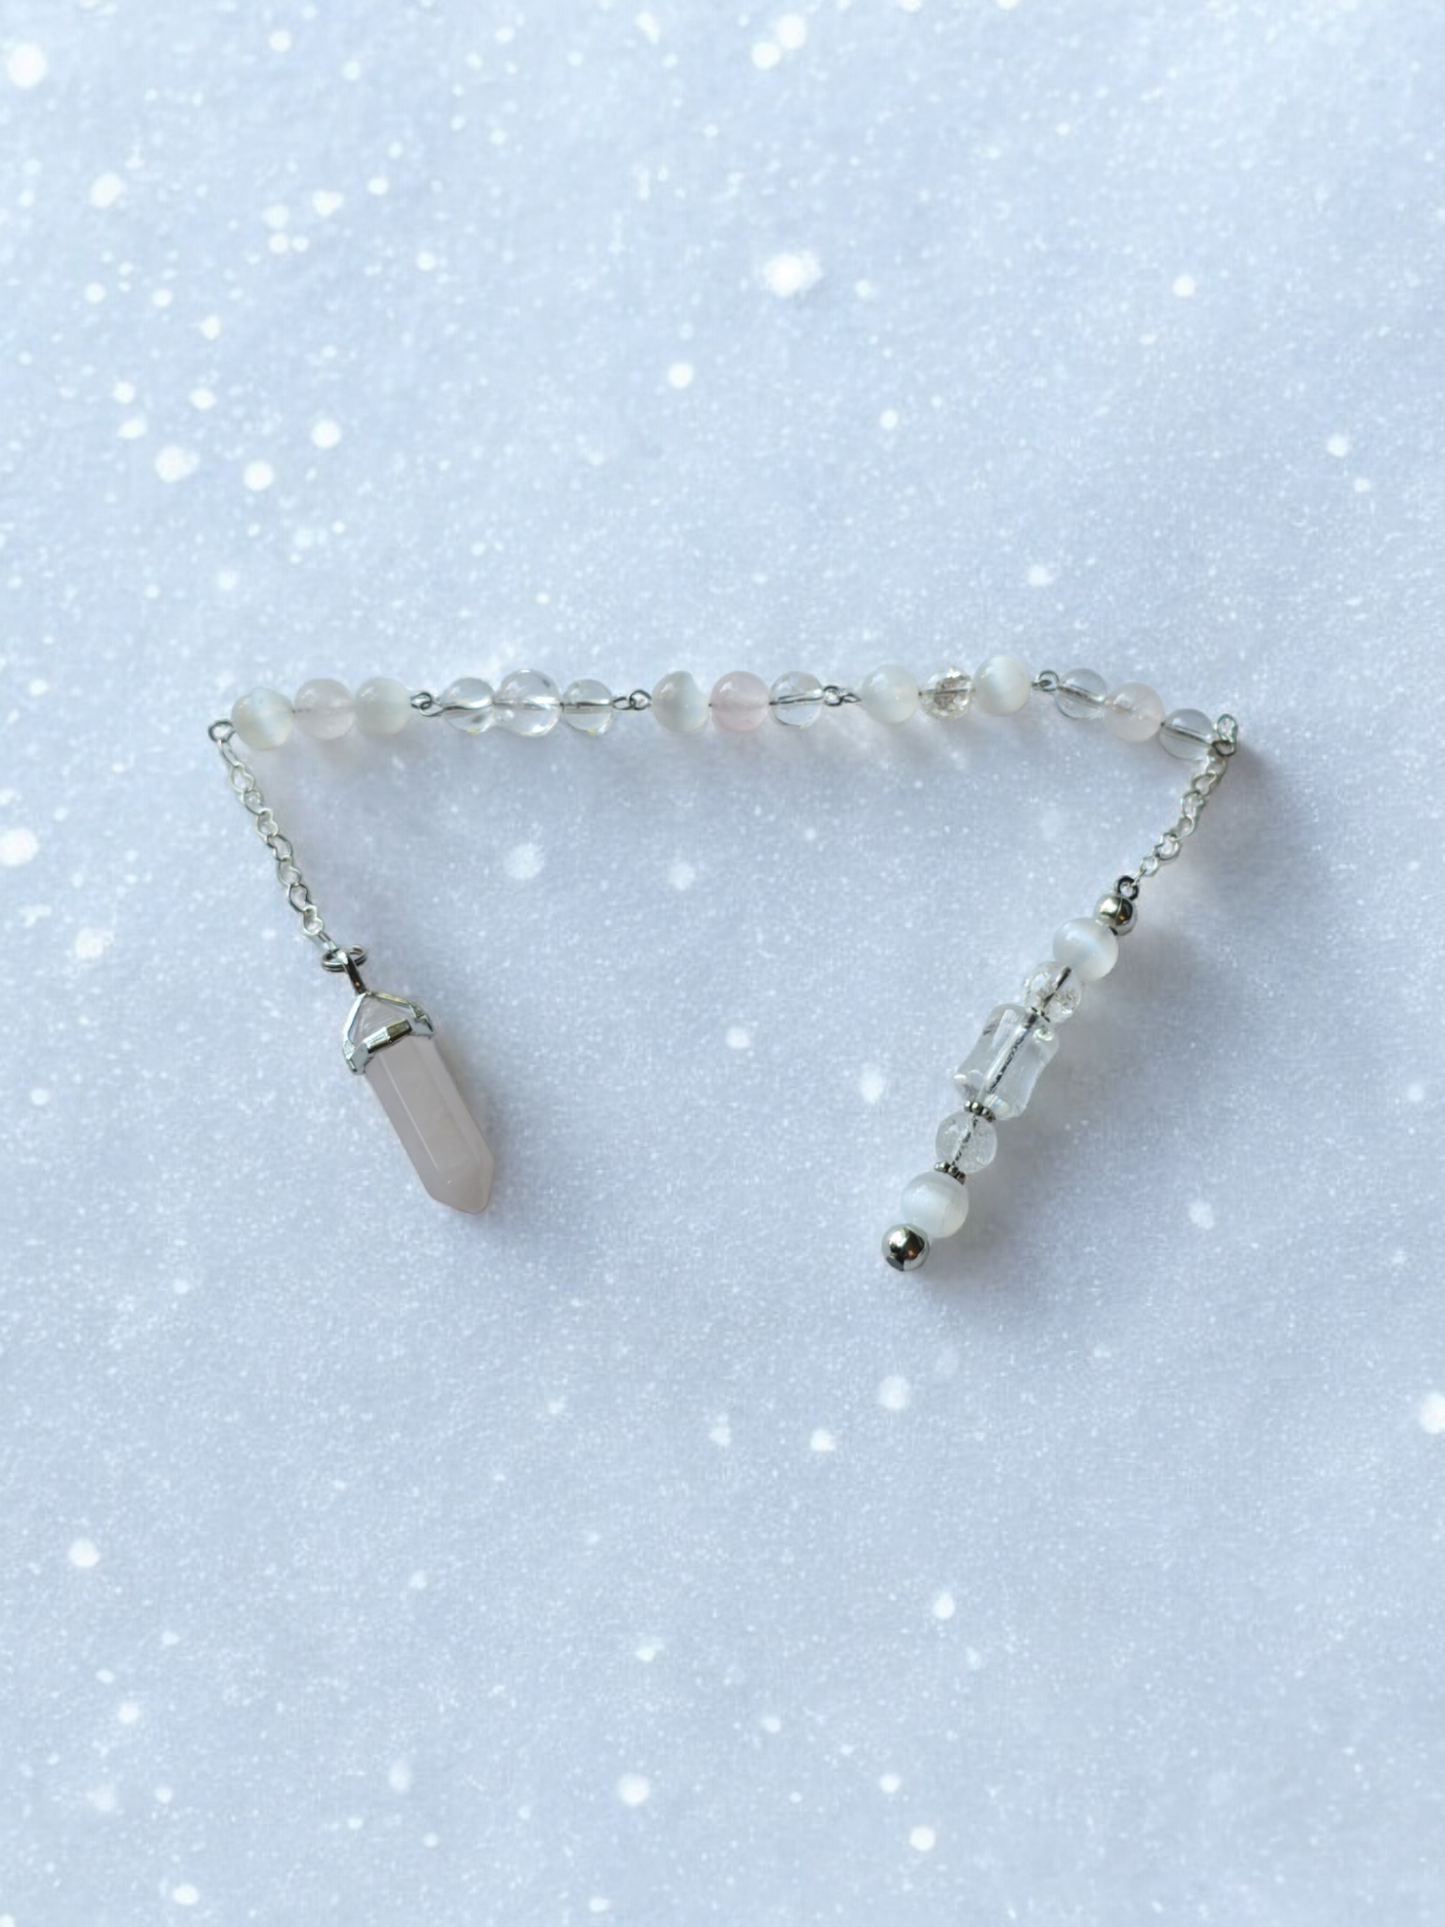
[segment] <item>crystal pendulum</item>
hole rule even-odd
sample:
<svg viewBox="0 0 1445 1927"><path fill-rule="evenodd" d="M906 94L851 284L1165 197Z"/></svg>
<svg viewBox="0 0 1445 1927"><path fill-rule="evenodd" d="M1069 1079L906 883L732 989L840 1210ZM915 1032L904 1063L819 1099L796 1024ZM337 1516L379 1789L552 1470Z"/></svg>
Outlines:
<svg viewBox="0 0 1445 1927"><path fill-rule="evenodd" d="M477 1214L487 1208L494 1174L494 1158L435 1043L432 1022L420 1006L401 997L368 989L358 971L365 954L354 951L340 953L356 994L343 1034L343 1053L352 1072L363 1076L379 1099L428 1193L437 1201L463 1212Z"/></svg>

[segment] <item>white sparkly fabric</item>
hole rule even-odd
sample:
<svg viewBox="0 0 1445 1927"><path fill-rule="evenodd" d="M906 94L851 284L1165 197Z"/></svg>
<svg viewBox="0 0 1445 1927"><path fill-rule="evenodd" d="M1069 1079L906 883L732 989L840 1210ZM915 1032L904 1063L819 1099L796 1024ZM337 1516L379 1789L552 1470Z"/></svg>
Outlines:
<svg viewBox="0 0 1445 1927"><path fill-rule="evenodd" d="M11 4L0 19L0 254L5 282L0 914L8 1007L0 1117L0 1918L25 1927L213 1921L716 1927L1411 1923L1445 1918L1439 1525L1445 1430L1439 1277L1441 466L1440 10L1423 5L913 0L808 6ZM899 1277L878 1254L985 1018L1172 818L1186 769L1045 704L881 727L849 704L802 728L672 735L643 713L529 740L413 719L394 737L293 738L255 766L335 935L370 946L373 984L420 1000L497 1160L485 1216L436 1206L338 1049L348 987L318 970L203 732L244 690L395 676L411 690L529 671L647 691L672 669L855 682L882 663L975 672L999 653L1241 718L1246 747L1184 860L1147 888L1132 932L925 1270Z"/></svg>

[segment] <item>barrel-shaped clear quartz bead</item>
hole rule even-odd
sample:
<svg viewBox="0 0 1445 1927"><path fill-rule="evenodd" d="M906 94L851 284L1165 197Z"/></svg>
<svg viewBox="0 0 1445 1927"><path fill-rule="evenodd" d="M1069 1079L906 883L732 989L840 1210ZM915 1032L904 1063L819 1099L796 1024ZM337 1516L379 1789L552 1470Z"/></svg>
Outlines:
<svg viewBox="0 0 1445 1927"><path fill-rule="evenodd" d="M966 1101L981 1103L996 1119L1005 1120L1018 1116L1026 1108L1039 1075L1058 1050L1058 1036L1041 1014L1014 1004L999 1005L990 1015L978 1043L954 1076L954 1082Z"/></svg>

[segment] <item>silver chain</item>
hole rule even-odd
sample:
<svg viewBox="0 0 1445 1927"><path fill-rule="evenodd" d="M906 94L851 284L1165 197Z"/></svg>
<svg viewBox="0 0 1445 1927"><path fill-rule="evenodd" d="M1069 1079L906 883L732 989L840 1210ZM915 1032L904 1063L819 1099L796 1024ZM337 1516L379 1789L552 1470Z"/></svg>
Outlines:
<svg viewBox="0 0 1445 1927"><path fill-rule="evenodd" d="M207 731L227 768L229 785L251 817L255 831L274 858L277 876L292 910L298 915L304 934L321 949L323 968L340 972L365 961L364 951L343 949L332 939L296 860L294 848L289 838L282 832L259 787L254 774L235 747L235 727L228 719L214 721Z"/></svg>
<svg viewBox="0 0 1445 1927"><path fill-rule="evenodd" d="M1141 883L1155 875L1163 865L1179 858L1187 839L1195 833L1203 809L1223 778L1238 747L1238 724L1233 716L1224 713L1216 720L1214 736L1205 760L1183 793L1177 818L1159 837L1130 874L1120 878L1115 888L1131 901L1137 899Z"/></svg>

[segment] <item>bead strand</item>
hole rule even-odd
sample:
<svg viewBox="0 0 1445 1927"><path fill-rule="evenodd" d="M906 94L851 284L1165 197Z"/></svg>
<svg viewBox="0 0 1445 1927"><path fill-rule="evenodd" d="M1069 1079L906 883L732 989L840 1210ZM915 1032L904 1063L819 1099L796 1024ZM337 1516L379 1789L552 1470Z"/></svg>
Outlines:
<svg viewBox="0 0 1445 1927"><path fill-rule="evenodd" d="M386 676L371 676L353 693L332 677L308 680L291 700L273 689L256 688L237 700L229 718L247 748L265 751L283 746L295 729L319 741L337 740L354 727L366 736L387 737L402 732L414 715L442 717L458 731L477 736L497 726L522 737L545 736L561 721L581 735L603 735L621 712L647 710L671 733L694 734L711 723L726 734L749 734L769 716L789 728L811 727L825 709L856 705L875 721L896 727L920 712L939 722L957 721L975 706L988 715L1009 716L1025 708L1033 691L1052 694L1061 713L1074 720L1103 720L1110 733L1127 742L1157 739L1168 753L1183 760L1205 760L1214 746L1215 724L1200 710L1179 709L1166 716L1159 696L1145 684L1127 682L1110 691L1103 678L1088 669L1032 674L1020 658L1004 654L989 657L972 675L952 663L937 668L921 682L903 666L887 662L870 671L854 689L797 669L783 673L769 686L751 670L727 671L707 693L689 670L670 671L650 689L615 696L601 681L575 680L562 691L549 676L531 669L512 672L497 686L468 676L453 682L438 698Z"/></svg>
<svg viewBox="0 0 1445 1927"><path fill-rule="evenodd" d="M924 1263L935 1240L954 1235L966 1221L969 1205L967 1179L992 1163L997 1148L996 1124L1016 1118L1025 1111L1039 1077L1058 1051L1058 1029L1080 1008L1085 986L1109 975L1118 959L1118 939L1135 926L1135 902L1120 887L1100 898L1091 917L1070 919L1055 933L1050 960L1033 968L1024 982L1022 1003L998 1005L987 1019L980 1040L952 1078L964 1105L941 1122L935 1139L936 1165L904 1186L900 1221L884 1233L883 1256L898 1271L913 1271Z"/></svg>

